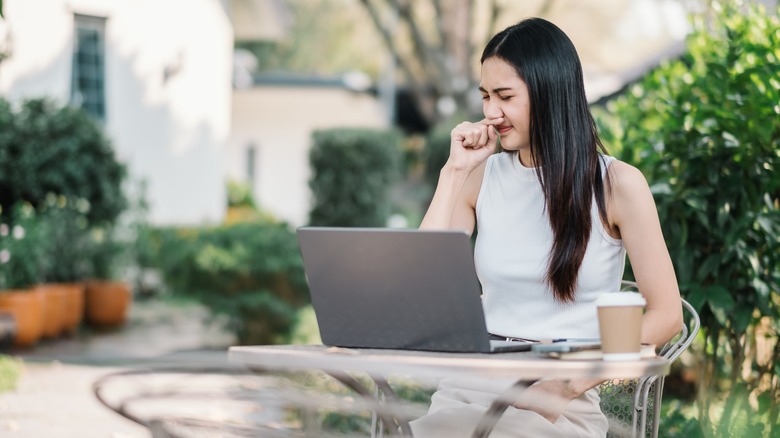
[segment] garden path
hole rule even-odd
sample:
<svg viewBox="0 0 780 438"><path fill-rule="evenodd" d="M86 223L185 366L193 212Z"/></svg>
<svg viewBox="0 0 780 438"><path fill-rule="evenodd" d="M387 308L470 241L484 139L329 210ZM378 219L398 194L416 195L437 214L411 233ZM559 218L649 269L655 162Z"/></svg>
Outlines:
<svg viewBox="0 0 780 438"><path fill-rule="evenodd" d="M16 390L0 394L0 436L14 438L149 438L150 434L147 429L118 415L98 402L92 392L92 383L100 377L112 372L145 365L192 364L214 365L225 363L227 347L233 343L234 338L223 330L206 309L199 305L155 298L133 302L127 323L120 329L108 332L97 332L86 329L71 337L44 341L32 349L9 352L23 359L24 369Z"/></svg>

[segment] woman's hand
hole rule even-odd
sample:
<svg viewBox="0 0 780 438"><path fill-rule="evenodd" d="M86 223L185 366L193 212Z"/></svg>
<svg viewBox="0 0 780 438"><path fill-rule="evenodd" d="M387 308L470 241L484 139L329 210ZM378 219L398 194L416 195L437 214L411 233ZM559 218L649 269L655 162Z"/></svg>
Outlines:
<svg viewBox="0 0 780 438"><path fill-rule="evenodd" d="M569 381L562 379L551 379L547 380L541 380L535 383L524 390L517 400L511 405L515 408L535 412L537 413L552 423L555 423L571 400L579 396L579 394L574 393L569 386Z"/></svg>
<svg viewBox="0 0 780 438"><path fill-rule="evenodd" d="M450 154L447 165L452 167L453 170L471 172L495 152L498 136L494 126L503 122L503 118L490 119L486 118L481 121L476 123L468 122L463 122L456 126L451 132L451 137Z"/></svg>
<svg viewBox="0 0 780 438"><path fill-rule="evenodd" d="M495 151L498 140L498 134L493 126L503 124L504 118L486 119L476 123L464 122L456 126L451 132L450 156L447 162L441 170L435 193L420 226L421 229L462 229L472 234L475 224L475 205L482 178L478 169Z"/></svg>
<svg viewBox="0 0 780 438"><path fill-rule="evenodd" d="M554 424L571 401L577 398L590 389L595 387L604 381L597 379L563 379L553 378L539 380L524 390L512 405L516 408L535 412Z"/></svg>

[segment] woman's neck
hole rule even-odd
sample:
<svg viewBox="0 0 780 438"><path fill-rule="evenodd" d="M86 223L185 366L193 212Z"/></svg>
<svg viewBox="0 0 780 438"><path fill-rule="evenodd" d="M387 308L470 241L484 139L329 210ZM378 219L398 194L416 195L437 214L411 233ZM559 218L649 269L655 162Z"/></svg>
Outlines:
<svg viewBox="0 0 780 438"><path fill-rule="evenodd" d="M531 168L536 167L535 163L531 154L530 150L520 150L517 155L520 163L522 167Z"/></svg>

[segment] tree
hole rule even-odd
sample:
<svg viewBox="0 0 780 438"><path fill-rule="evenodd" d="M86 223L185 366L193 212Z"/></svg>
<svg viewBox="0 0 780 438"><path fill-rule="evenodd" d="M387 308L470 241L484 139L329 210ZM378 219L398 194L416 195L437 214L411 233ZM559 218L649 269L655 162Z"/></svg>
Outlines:
<svg viewBox="0 0 780 438"><path fill-rule="evenodd" d="M368 22L365 11L356 4L354 0L286 0L285 4L289 13L289 24L285 36L277 40L247 41L236 41L236 48L250 51L257 58L257 72L292 72L304 74L340 74L352 70L358 70L375 77L379 75L384 57L375 49L379 42L378 38L373 32L373 25Z"/></svg>
<svg viewBox="0 0 780 438"><path fill-rule="evenodd" d="M432 124L449 116L458 108L464 108L467 112L478 114L480 110L479 99L472 99L475 91L476 75L474 68L482 47L496 31L497 18L504 12L514 6L510 3L494 0L483 2L472 0L434 0L422 1L400 0L359 0L368 12L386 47L393 55L408 87L424 117ZM544 15L553 2L549 0L541 3L534 15Z"/></svg>
<svg viewBox="0 0 780 438"><path fill-rule="evenodd" d="M621 158L639 166L649 178L683 296L700 312L704 344L695 351L700 361L698 413L704 436L778 436L780 404L780 221L780 99L780 53L780 7L771 12L753 4L745 8L733 5L722 8L713 2L716 17L700 17L688 42L688 52L682 59L662 65L608 106L620 123L605 132L605 140L621 149Z"/></svg>

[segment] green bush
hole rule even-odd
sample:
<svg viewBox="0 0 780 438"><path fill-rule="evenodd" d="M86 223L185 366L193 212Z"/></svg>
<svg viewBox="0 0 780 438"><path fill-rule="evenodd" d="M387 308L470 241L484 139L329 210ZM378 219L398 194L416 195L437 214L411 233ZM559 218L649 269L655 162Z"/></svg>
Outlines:
<svg viewBox="0 0 780 438"><path fill-rule="evenodd" d="M7 101L0 99L0 206L7 211L13 205L20 202L29 202L37 207L51 194L84 199L90 204L89 222L113 222L126 207L127 201L121 189L127 170L116 158L110 142L104 134L102 128L82 110L66 106L61 106L49 99L33 99L24 101L16 111Z"/></svg>
<svg viewBox="0 0 780 438"><path fill-rule="evenodd" d="M156 264L160 267L166 285L173 293L196 298L216 313L228 316L231 327L243 344L267 344L287 341L296 322L297 310L308 303L308 291L296 237L286 224L248 222L227 226L197 229L169 228L157 230L153 239L156 243Z"/></svg>
<svg viewBox="0 0 780 438"><path fill-rule="evenodd" d="M706 436L776 436L780 431L778 416L780 409L780 348L778 342L780 311L780 100L780 8L770 12L754 5L739 10L735 5L721 9L715 4L718 14L709 24L699 18L688 41L688 53L681 59L662 65L608 106L617 121L604 137L622 151L622 159L639 166L649 178L683 295L696 307L702 317L704 345L695 351L702 358L699 383L704 389L698 401L700 421Z"/></svg>
<svg viewBox="0 0 780 438"><path fill-rule="evenodd" d="M309 184L313 195L313 207L310 212L310 224L325 226L385 226L392 207L390 192L392 185L399 179L402 156L400 145L401 135L396 131L343 128L317 131L313 135L313 146L310 152L310 163L313 174Z"/></svg>
<svg viewBox="0 0 780 438"><path fill-rule="evenodd" d="M42 272L42 281L55 283L83 281L89 277L91 272L89 237L90 233L90 224L88 219L89 209L89 203L83 199L71 198L49 194L44 202L38 207L41 226L41 238L42 250L45 254Z"/></svg>
<svg viewBox="0 0 780 438"><path fill-rule="evenodd" d="M44 249L42 245L42 222L40 217L29 203L21 203L13 206L10 212L4 215L0 215L0 292L4 290L25 289L35 285L41 281L43 273L43 265L46 259Z"/></svg>
<svg viewBox="0 0 780 438"><path fill-rule="evenodd" d="M449 157L450 147L450 133L457 123L449 121L438 124L430 130L426 137L423 159L425 164L425 181L432 188L432 194L437 185L441 169L446 163Z"/></svg>
<svg viewBox="0 0 780 438"><path fill-rule="evenodd" d="M85 278L107 280L122 280L125 269L134 263L132 251L136 243L120 237L120 229L114 226L98 226L90 229L84 239L84 250L82 256L85 262L87 274ZM131 237L136 238L137 234Z"/></svg>

